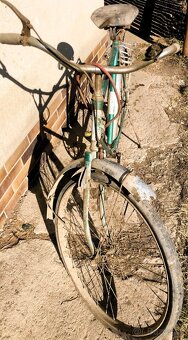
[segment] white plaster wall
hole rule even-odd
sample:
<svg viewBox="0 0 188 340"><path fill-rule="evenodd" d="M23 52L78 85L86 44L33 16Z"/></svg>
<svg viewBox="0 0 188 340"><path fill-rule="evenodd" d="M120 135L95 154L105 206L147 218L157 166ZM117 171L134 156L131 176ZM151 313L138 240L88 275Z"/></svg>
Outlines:
<svg viewBox="0 0 188 340"><path fill-rule="evenodd" d="M58 69L56 61L46 54L32 47L10 46L0 44L0 60L5 66L10 75L15 79L28 88L28 93L7 78L3 78L0 71L0 167L2 166L38 120L38 112L29 89L41 89L44 91L50 92L61 76L63 72ZM75 54L75 61L79 56L83 61L106 33L98 29L91 21L90 16L95 9L103 5L104 0L45 0L41 1L37 0L10 0L24 15L28 17L35 28L44 40L56 48L59 42L67 42L73 47ZM20 33L22 25L13 12L8 8L4 4L0 3L0 33L13 32Z"/></svg>

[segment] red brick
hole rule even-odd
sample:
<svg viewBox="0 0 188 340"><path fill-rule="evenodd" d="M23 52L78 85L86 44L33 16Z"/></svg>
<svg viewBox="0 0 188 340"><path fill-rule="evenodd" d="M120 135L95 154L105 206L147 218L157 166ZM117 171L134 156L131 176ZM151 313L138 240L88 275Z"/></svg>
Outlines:
<svg viewBox="0 0 188 340"><path fill-rule="evenodd" d="M2 182L7 175L7 172L5 168L3 166L0 171L0 184Z"/></svg>
<svg viewBox="0 0 188 340"><path fill-rule="evenodd" d="M29 145L29 142L27 136L18 147L13 154L5 164L5 167L8 173L10 172L10 171L16 163L18 160L22 155Z"/></svg>
<svg viewBox="0 0 188 340"><path fill-rule="evenodd" d="M100 46L105 45L109 44L108 43L108 37L109 37L107 33L102 39L100 42Z"/></svg>
<svg viewBox="0 0 188 340"><path fill-rule="evenodd" d="M22 169L18 175L15 179L12 184L12 189L13 187L14 192L16 192L23 181L25 177L26 178L27 177L30 166L30 159L27 160L29 161L27 161Z"/></svg>
<svg viewBox="0 0 188 340"><path fill-rule="evenodd" d="M93 58L92 62L98 62L98 58L96 54Z"/></svg>
<svg viewBox="0 0 188 340"><path fill-rule="evenodd" d="M98 59L100 62L100 60L104 54L106 50L106 47L103 45L99 50L97 54Z"/></svg>
<svg viewBox="0 0 188 340"><path fill-rule="evenodd" d="M50 114L53 114L56 110L58 106L59 108L60 103L61 105L62 100L62 96L61 92L59 92L54 99L53 98L48 106L48 108L50 112Z"/></svg>
<svg viewBox="0 0 188 340"><path fill-rule="evenodd" d="M93 53L92 51L86 59L85 58L85 63L90 63L93 57Z"/></svg>
<svg viewBox="0 0 188 340"><path fill-rule="evenodd" d="M66 100L67 89L62 89L61 94L62 92L62 103L65 99Z"/></svg>
<svg viewBox="0 0 188 340"><path fill-rule="evenodd" d="M66 115L64 111L64 115L63 113L58 119L53 126L53 131L57 132L58 131L60 127L64 127L66 123Z"/></svg>
<svg viewBox="0 0 188 340"><path fill-rule="evenodd" d="M93 59L97 54L97 53L100 48L100 44L96 46L93 51Z"/></svg>
<svg viewBox="0 0 188 340"><path fill-rule="evenodd" d="M108 35L105 35L100 42L93 50L85 60L85 63L90 63L95 60L95 58L97 54L97 53L101 46L106 45L107 45L108 39Z"/></svg>
<svg viewBox="0 0 188 340"><path fill-rule="evenodd" d="M59 117L64 111L65 113L66 107L66 99L64 99L61 104L58 108L57 110L58 114Z"/></svg>
<svg viewBox="0 0 188 340"><path fill-rule="evenodd" d="M6 214L3 212L0 216L0 226L3 226L7 218Z"/></svg>
<svg viewBox="0 0 188 340"><path fill-rule="evenodd" d="M33 142L33 141L39 133L40 129L40 125L38 121L37 123L32 129L29 133L28 136L28 140L29 138L30 143Z"/></svg>
<svg viewBox="0 0 188 340"><path fill-rule="evenodd" d="M0 190L0 199L3 196L6 191L11 185L13 181L18 174L21 170L23 166L23 164L21 160L19 160L9 174L4 180L1 185Z"/></svg>
<svg viewBox="0 0 188 340"><path fill-rule="evenodd" d="M22 160L24 164L26 163L28 159L32 156L33 152L34 149L37 142L37 140L34 140L27 149L22 156Z"/></svg>
<svg viewBox="0 0 188 340"><path fill-rule="evenodd" d="M2 212L5 208L7 204L8 204L12 197L14 193L13 189L11 188L13 187L9 187L7 191L4 194L0 200L0 212Z"/></svg>
<svg viewBox="0 0 188 340"><path fill-rule="evenodd" d="M54 114L52 114L47 123L45 126L46 127L50 129L53 125L57 119L58 118L57 113L56 111Z"/></svg>
<svg viewBox="0 0 188 340"><path fill-rule="evenodd" d="M18 190L12 197L12 198L6 207L4 213L5 211L5 213L9 218L13 212L13 210L18 202L20 198L27 190L28 186L28 181L26 177L25 179L20 186Z"/></svg>

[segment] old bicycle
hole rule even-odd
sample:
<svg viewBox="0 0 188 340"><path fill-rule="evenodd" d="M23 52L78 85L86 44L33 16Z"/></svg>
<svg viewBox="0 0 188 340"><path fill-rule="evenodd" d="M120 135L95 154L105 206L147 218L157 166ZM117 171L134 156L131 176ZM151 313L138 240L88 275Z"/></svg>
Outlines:
<svg viewBox="0 0 188 340"><path fill-rule="evenodd" d="M88 81L92 95L92 125L91 142L83 158L77 159L64 168L55 182L49 193L47 202L48 208L48 218L54 219L59 250L64 264L78 291L91 311L105 326L125 339L161 339L172 330L176 323L180 313L182 304L182 277L179 263L174 246L154 207L155 194L143 181L132 172L119 164L115 159L119 159L118 146L126 113L128 75L178 51L178 44L174 44L166 48L157 56L153 59L131 64L130 59L129 48L125 41L125 32L138 14L138 8L129 4L108 6L100 8L93 13L92 19L97 26L109 30L111 43L107 65L93 64L77 64L67 59L58 51L46 43L38 35L38 39L30 36L30 30L34 28L24 16L7 1L0 0L11 8L16 13L23 23L23 30L21 35L15 34L0 34L0 42L8 44L21 44L33 46L40 49L49 54L68 68L79 74L84 74ZM94 80L91 76L95 75Z"/></svg>

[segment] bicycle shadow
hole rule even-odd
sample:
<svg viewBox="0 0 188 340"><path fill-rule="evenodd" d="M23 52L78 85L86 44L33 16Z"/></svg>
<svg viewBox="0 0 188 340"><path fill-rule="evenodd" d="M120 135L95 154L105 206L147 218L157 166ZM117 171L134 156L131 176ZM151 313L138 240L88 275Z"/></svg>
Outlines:
<svg viewBox="0 0 188 340"><path fill-rule="evenodd" d="M88 111L82 103L79 103L79 105L72 116L69 124L66 128L62 128L62 138L64 146L69 156L73 159L81 158L84 154L87 146L87 141L90 141L90 131L88 131L88 127L91 115L91 112L88 112ZM86 131L88 134L88 136L86 136Z"/></svg>
<svg viewBox="0 0 188 340"><path fill-rule="evenodd" d="M27 87L12 76L8 71L5 65L0 60L0 74L2 77L7 79L23 90L31 95L37 109L39 116L39 133L36 139L35 145L32 152L30 166L28 174L28 187L31 192L35 194L40 211L49 236L58 252L55 238L54 225L52 221L46 219L46 213L47 209L46 202L46 198L49 191L60 171L64 168L64 164L55 153L51 141L51 137L54 136L59 140L63 142L65 141L65 136L56 132L51 129L47 128L47 121L44 113L49 111L48 106L54 96L58 91L65 90L67 99L66 106L67 123L72 129L73 121L75 121L76 115L74 111L76 96L75 76L73 72L63 68L63 72L57 82L53 87L51 91L45 91L41 89L35 89ZM62 42L58 46L58 48L67 58L72 59L74 58L74 50L68 43ZM72 141L66 136L66 145L72 145ZM77 126L76 132L79 136L79 130ZM61 69L60 63L58 66ZM82 149L84 153L84 147Z"/></svg>

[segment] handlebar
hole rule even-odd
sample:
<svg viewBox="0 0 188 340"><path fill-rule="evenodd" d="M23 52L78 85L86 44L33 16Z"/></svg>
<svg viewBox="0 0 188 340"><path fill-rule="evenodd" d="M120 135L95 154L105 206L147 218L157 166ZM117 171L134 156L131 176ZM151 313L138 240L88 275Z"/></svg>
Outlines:
<svg viewBox="0 0 188 340"><path fill-rule="evenodd" d="M77 64L74 62L69 60L61 53L56 49L50 45L45 42L34 37L30 36L31 37L27 37L27 45L37 48L45 52L50 55L64 66L80 73L100 74L103 72L97 66L90 64ZM166 57L174 54L178 52L180 48L179 44L175 43L165 48L155 59L138 62L128 66L104 66L106 71L111 74L118 74L131 73L146 67L147 66ZM23 45L23 36L19 34L13 33L0 33L0 43L4 44L15 45Z"/></svg>

